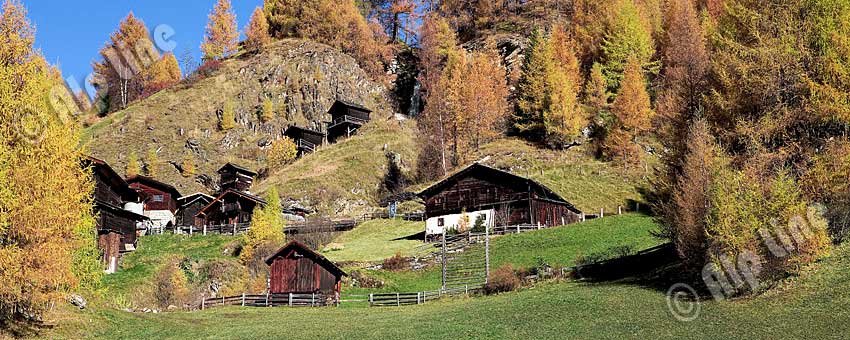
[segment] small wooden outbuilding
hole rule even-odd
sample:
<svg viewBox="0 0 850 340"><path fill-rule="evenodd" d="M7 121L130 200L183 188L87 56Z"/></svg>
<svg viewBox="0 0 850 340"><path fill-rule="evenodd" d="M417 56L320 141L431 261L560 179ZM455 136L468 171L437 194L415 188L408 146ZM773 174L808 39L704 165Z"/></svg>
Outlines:
<svg viewBox="0 0 850 340"><path fill-rule="evenodd" d="M265 206L267 202L261 198L248 192L231 189L227 189L198 212L195 216L196 223L209 226L220 225L227 225L249 223L253 217L253 212L256 208Z"/></svg>
<svg viewBox="0 0 850 340"><path fill-rule="evenodd" d="M204 221L195 217L202 209L216 198L200 192L178 198L178 208L176 216L176 224L179 226L194 226L199 227L204 225Z"/></svg>
<svg viewBox="0 0 850 340"><path fill-rule="evenodd" d="M325 133L293 125L288 127L284 133L285 136L292 139L296 144L298 152L298 157L300 157L307 153L313 153L318 147L322 145L326 137Z"/></svg>
<svg viewBox="0 0 850 340"><path fill-rule="evenodd" d="M248 191L252 185L254 177L256 177L257 173L246 168L232 163L228 163L218 170L218 174L220 175L220 182L219 180L220 188L219 193L223 193L229 189L240 191Z"/></svg>
<svg viewBox="0 0 850 340"><path fill-rule="evenodd" d="M327 138L330 143L334 143L343 138L347 138L356 133L356 131L370 120L370 116L371 110L361 105L340 100L336 100L327 113L331 116L331 121L327 123Z"/></svg>
<svg viewBox="0 0 850 340"><path fill-rule="evenodd" d="M327 297L333 297L336 302L339 297L341 277L348 275L333 262L298 241L291 241L264 260L270 267L270 293L274 294L287 293L307 294L320 293Z"/></svg>

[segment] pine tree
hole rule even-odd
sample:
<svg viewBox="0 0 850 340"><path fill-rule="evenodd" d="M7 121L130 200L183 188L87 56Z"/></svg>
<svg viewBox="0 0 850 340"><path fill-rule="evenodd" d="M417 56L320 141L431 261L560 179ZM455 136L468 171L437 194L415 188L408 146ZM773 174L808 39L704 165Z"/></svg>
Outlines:
<svg viewBox="0 0 850 340"><path fill-rule="evenodd" d="M140 169L138 157L135 151L131 151L128 157L128 163L125 172L126 177L132 177L136 176L140 174Z"/></svg>
<svg viewBox="0 0 850 340"><path fill-rule="evenodd" d="M83 160L79 149L81 128L73 119L65 119L52 108L47 96L53 87L65 85L53 81L50 67L32 45L35 38L35 30L26 17L26 10L18 1L6 0L0 8L0 32L4 32L0 44L0 128L0 230L0 323L13 318L36 318L52 303L59 302L67 291L82 285L93 286L100 282L101 268L97 257L95 224L91 197L94 187L91 173L81 166ZM33 209L33 207L49 207L49 209Z"/></svg>
<svg viewBox="0 0 850 340"><path fill-rule="evenodd" d="M261 112L261 117L260 117L262 122L268 122L272 121L275 117L274 106L271 98L267 97L263 99L262 111Z"/></svg>
<svg viewBox="0 0 850 340"><path fill-rule="evenodd" d="M204 59L221 59L230 55L236 51L239 35L237 25L236 16L229 0L219 0L210 14L205 36L201 48L204 53Z"/></svg>
<svg viewBox="0 0 850 340"><path fill-rule="evenodd" d="M236 117L235 116L235 110L234 105L232 101L228 99L225 102L220 119L219 124L220 129L223 131L229 130L235 128L236 123L235 122Z"/></svg>
<svg viewBox="0 0 850 340"><path fill-rule="evenodd" d="M527 135L534 140L541 140L545 134L544 116L549 89L547 85L547 72L551 71L552 51L547 39L541 30L535 29L530 38L524 62L521 69L521 77L517 86L516 112L513 117L513 125L518 131Z"/></svg>
<svg viewBox="0 0 850 340"><path fill-rule="evenodd" d="M264 46L271 42L271 36L269 32L269 24L261 8L257 7L252 14L245 33L247 38L246 43L246 48L253 50L259 50Z"/></svg>
<svg viewBox="0 0 850 340"><path fill-rule="evenodd" d="M181 165L182 171L182 177L189 177L193 176L196 172L195 160L192 153L187 153L189 154L185 155Z"/></svg>

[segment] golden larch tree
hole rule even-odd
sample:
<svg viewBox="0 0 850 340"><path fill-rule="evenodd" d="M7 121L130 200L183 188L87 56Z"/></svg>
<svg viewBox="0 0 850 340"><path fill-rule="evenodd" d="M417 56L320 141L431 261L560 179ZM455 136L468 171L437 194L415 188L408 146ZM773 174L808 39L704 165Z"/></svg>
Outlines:
<svg viewBox="0 0 850 340"><path fill-rule="evenodd" d="M612 108L612 112L616 120L609 134L606 143L610 158L622 160L625 164L639 162L641 153L637 143L637 138L641 136L651 128L651 123L654 113L651 107L650 98L646 88L646 83L639 60L631 56L626 63L623 79L620 90Z"/></svg>
<svg viewBox="0 0 850 340"><path fill-rule="evenodd" d="M236 51L239 35L235 13L229 0L219 0L212 11L209 15L204 40L201 46L205 59L220 59L228 56Z"/></svg>
<svg viewBox="0 0 850 340"><path fill-rule="evenodd" d="M246 36L246 47L251 50L258 50L272 41L271 35L270 35L268 22L261 8L257 7L253 12L245 32Z"/></svg>
<svg viewBox="0 0 850 340"><path fill-rule="evenodd" d="M127 177L131 177L139 175L140 173L139 159L135 151L131 151L128 157L128 162L125 170L125 174Z"/></svg>
<svg viewBox="0 0 850 340"><path fill-rule="evenodd" d="M97 258L95 222L93 214L92 194L94 187L91 172L81 166L83 159L79 149L81 128L75 120L54 109L48 95L54 86L65 86L51 81L50 68L44 59L33 47L35 30L26 17L26 11L19 1L6 0L0 9L0 32L4 32L0 44L0 101L0 320L37 318L51 303L60 301L67 292L81 285L96 285L100 280L101 267Z"/></svg>

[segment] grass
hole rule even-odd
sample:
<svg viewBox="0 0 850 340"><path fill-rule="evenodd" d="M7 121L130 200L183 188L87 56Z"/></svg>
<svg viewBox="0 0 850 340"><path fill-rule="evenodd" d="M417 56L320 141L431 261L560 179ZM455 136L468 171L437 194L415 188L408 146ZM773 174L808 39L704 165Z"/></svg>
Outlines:
<svg viewBox="0 0 850 340"><path fill-rule="evenodd" d="M151 281L157 268L171 260L186 257L196 259L213 259L230 257L222 252L226 245L236 239L230 236L216 235L210 235L203 237L191 237L183 235L164 234L144 236L139 239L139 249L124 256L121 268L114 274L105 275L103 282L105 289L104 296L111 296L131 293L134 288L147 284Z"/></svg>
<svg viewBox="0 0 850 340"><path fill-rule="evenodd" d="M651 217L637 214L627 214L620 216L614 216L565 226L518 234L495 237L491 243L491 269L509 263L517 267L535 267L542 261L552 266L572 267L576 259L580 255L602 252L614 247L628 246L637 251L658 245L662 242L650 234L657 228ZM384 281L385 287L373 290L348 287L343 288L348 292L358 294L372 292L412 292L439 289L441 282L441 270L438 265L422 271L412 271L392 272L380 270L367 270L363 273Z"/></svg>
<svg viewBox="0 0 850 340"><path fill-rule="evenodd" d="M424 231L424 222L415 222L399 220L387 220L380 219L365 222L353 230L345 232L336 239L334 243L341 244L344 248L340 250L330 251L323 251L324 255L334 261L380 261L399 253L404 256L409 256L414 248L422 244L422 240L410 240L405 238Z"/></svg>
<svg viewBox="0 0 850 340"><path fill-rule="evenodd" d="M489 157L486 164L508 169L517 175L529 177L542 183L586 213L598 213L603 207L609 214L617 211L618 206L630 207L629 201L640 201L639 187L644 184L643 178L648 168L636 168L626 169L619 166L597 160L590 155L586 147L575 147L565 151L543 149L522 140L514 138L509 138L485 145L480 152L480 158ZM648 160L650 166L653 159Z"/></svg>
<svg viewBox="0 0 850 340"><path fill-rule="evenodd" d="M835 255L810 267L798 278L787 282L764 295L747 299L717 302L711 301L701 302L699 316L692 322L677 321L668 310L665 292L622 282L596 283L565 282L543 284L516 292L487 297L447 300L419 306L353 309L339 308L298 309L284 308L219 308L195 313L133 314L110 310L83 313L100 324L71 335L111 339L163 338L186 339L320 338L341 339L394 338L440 339L459 338L555 339L560 338L650 339L694 338L723 340L733 338L766 339L842 339L850 328L850 259L850 245L836 249Z"/></svg>

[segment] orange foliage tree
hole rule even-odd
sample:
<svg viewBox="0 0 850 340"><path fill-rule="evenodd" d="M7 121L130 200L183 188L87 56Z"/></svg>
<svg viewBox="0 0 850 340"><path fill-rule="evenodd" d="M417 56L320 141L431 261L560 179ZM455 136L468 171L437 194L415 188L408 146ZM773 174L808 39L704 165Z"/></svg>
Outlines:
<svg viewBox="0 0 850 340"><path fill-rule="evenodd" d="M639 61L632 57L626 63L623 79L620 90L612 108L615 121L608 134L605 148L609 158L622 161L626 164L631 164L639 162L641 158L641 151L638 144L638 138L645 134L651 127L651 120L654 115L650 102L650 98L646 89L646 85Z"/></svg>
<svg viewBox="0 0 850 340"><path fill-rule="evenodd" d="M268 22L261 8L257 7L252 14L247 28L245 33L247 38L246 43L246 48L253 50L257 50L270 43L271 39Z"/></svg>
<svg viewBox="0 0 850 340"><path fill-rule="evenodd" d="M228 56L236 51L239 35L237 27L236 15L229 0L219 0L210 14L208 20L205 37L201 47L205 59L220 59Z"/></svg>

